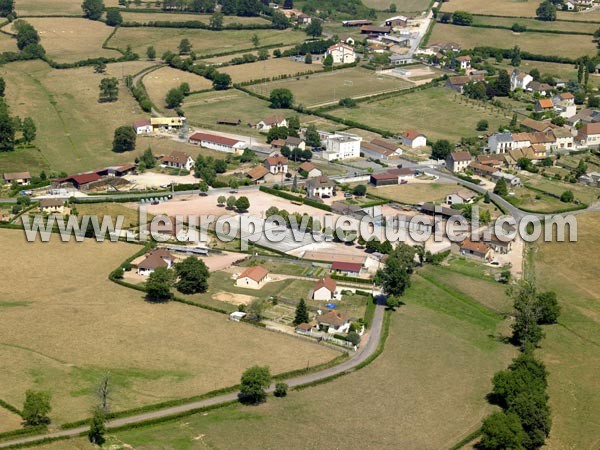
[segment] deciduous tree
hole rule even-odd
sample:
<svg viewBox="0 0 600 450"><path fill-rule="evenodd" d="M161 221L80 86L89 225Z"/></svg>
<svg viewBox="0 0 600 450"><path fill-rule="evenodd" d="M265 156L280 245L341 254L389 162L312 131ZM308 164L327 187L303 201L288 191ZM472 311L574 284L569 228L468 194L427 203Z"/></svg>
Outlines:
<svg viewBox="0 0 600 450"><path fill-rule="evenodd" d="M210 275L209 271L205 263L196 257L191 256L180 262L175 264L175 271L178 279L175 286L178 291L184 294L193 294L206 292L208 288L208 279Z"/></svg>
<svg viewBox="0 0 600 450"><path fill-rule="evenodd" d="M103 13L104 9L104 5L102 0L84 0L82 4L82 9L86 18L93 20L99 20Z"/></svg>
<svg viewBox="0 0 600 450"><path fill-rule="evenodd" d="M271 382L271 377L270 370L268 366L261 367L257 366L253 366L246 370L241 377L241 384L240 393L245 402L256 404L264 401L266 397L265 389L267 389Z"/></svg>
<svg viewBox="0 0 600 450"><path fill-rule="evenodd" d="M32 426L48 424L50 423L50 419L48 415L52 408L50 403L51 397L50 392L42 391L26 390L26 396L22 412L23 418L27 426Z"/></svg>
<svg viewBox="0 0 600 450"><path fill-rule="evenodd" d="M146 290L146 298L151 301L161 301L170 300L172 296L170 289L173 283L174 277L173 271L163 267L158 267L149 275L145 284Z"/></svg>
<svg viewBox="0 0 600 450"><path fill-rule="evenodd" d="M131 126L126 125L119 127L115 130L113 142L113 152L119 152L130 151L135 149L136 141L136 134Z"/></svg>

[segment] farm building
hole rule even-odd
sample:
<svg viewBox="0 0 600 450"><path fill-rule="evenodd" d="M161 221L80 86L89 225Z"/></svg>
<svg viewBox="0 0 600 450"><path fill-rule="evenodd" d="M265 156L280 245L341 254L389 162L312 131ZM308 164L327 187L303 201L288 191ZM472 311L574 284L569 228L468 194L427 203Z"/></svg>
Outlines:
<svg viewBox="0 0 600 450"><path fill-rule="evenodd" d="M316 282L312 292L312 299L315 300L331 301L332 300L339 300L339 297L336 291L337 285L336 281L327 275L326 277L322 278Z"/></svg>
<svg viewBox="0 0 600 450"><path fill-rule="evenodd" d="M484 262L489 262L493 259L494 251L492 247L486 243L482 242L476 242L466 239L459 245L459 253L464 256Z"/></svg>
<svg viewBox="0 0 600 450"><path fill-rule="evenodd" d="M152 117L150 120L152 126L154 130L162 128L168 130L182 128L185 122L185 117Z"/></svg>
<svg viewBox="0 0 600 450"><path fill-rule="evenodd" d="M152 133L153 131L153 127L151 122L148 118L143 120L135 121L133 124L133 128L136 133L136 134L140 135L141 134Z"/></svg>
<svg viewBox="0 0 600 450"><path fill-rule="evenodd" d="M358 263L345 262L341 261L335 261L332 263L331 270L334 272L348 276L359 276L362 269L362 264Z"/></svg>
<svg viewBox="0 0 600 450"><path fill-rule="evenodd" d="M260 266L253 266L246 269L240 274L236 280L236 286L241 287L255 289L260 289L269 279L269 274L268 270Z"/></svg>
<svg viewBox="0 0 600 450"><path fill-rule="evenodd" d="M474 83L482 81L485 79L483 75L463 75L461 76L453 76L449 77L446 83L446 87L448 87L453 90L461 94L464 92L465 86L471 83Z"/></svg>
<svg viewBox="0 0 600 450"><path fill-rule="evenodd" d="M400 16L389 17L391 18L386 19L384 23L385 25L386 26L394 28L398 27L403 28L408 26L412 20L412 19L409 18L405 16L399 15Z"/></svg>
<svg viewBox="0 0 600 450"><path fill-rule="evenodd" d="M406 168L402 168L400 169L391 169L384 173L374 174L370 175L370 183L376 186L396 185L402 182L406 182L410 179L415 177L416 174L414 169Z"/></svg>
<svg viewBox="0 0 600 450"><path fill-rule="evenodd" d="M427 145L427 141L425 135L421 133L416 130L411 129L406 131L402 134L402 140L403 144L411 148L415 148L424 147Z"/></svg>
<svg viewBox="0 0 600 450"><path fill-rule="evenodd" d="M368 20L345 20L343 21L342 22L343 26L348 27L354 27L370 25L372 24L372 21Z"/></svg>
<svg viewBox="0 0 600 450"><path fill-rule="evenodd" d="M81 190L88 190L92 184L101 180L102 176L95 172L87 172L57 179L52 183L53 187L62 187L66 186L71 185L75 188Z"/></svg>
<svg viewBox="0 0 600 450"><path fill-rule="evenodd" d="M380 35L389 34L392 30L393 29L389 26L378 26L365 25L361 26L361 34L376 35Z"/></svg>
<svg viewBox="0 0 600 450"><path fill-rule="evenodd" d="M217 124L228 125L233 126L237 126L241 124L241 120L239 119L224 118L221 118L217 119Z"/></svg>
<svg viewBox="0 0 600 450"><path fill-rule="evenodd" d="M246 147L246 143L239 140L213 134L196 132L188 140L189 144L199 145L202 147L224 152L241 154Z"/></svg>
<svg viewBox="0 0 600 450"><path fill-rule="evenodd" d="M134 172L136 168L135 164L128 163L124 164L106 167L95 172L100 176L117 177L121 177Z"/></svg>
<svg viewBox="0 0 600 450"><path fill-rule="evenodd" d="M31 176L29 172L15 172L11 173L3 173L3 183L15 183L18 185L24 185L29 184L31 180Z"/></svg>
<svg viewBox="0 0 600 450"><path fill-rule="evenodd" d="M180 151L173 151L168 155L163 157L160 164L162 168L163 167L180 169L184 169L188 171L192 169L195 163L192 157L188 154L184 152Z"/></svg>

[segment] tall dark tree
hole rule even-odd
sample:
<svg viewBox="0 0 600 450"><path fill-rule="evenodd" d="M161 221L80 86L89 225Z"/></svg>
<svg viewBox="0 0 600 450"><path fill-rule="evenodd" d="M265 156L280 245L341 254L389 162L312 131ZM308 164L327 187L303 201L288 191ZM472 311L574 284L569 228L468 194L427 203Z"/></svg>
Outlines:
<svg viewBox="0 0 600 450"><path fill-rule="evenodd" d="M211 29L218 30L222 29L224 21L224 17L223 13L219 11L215 11L212 15L209 21L209 26Z"/></svg>
<svg viewBox="0 0 600 450"><path fill-rule="evenodd" d="M26 117L23 121L22 128L23 140L28 144L34 141L36 137L37 129L35 123L31 117Z"/></svg>
<svg viewBox="0 0 600 450"><path fill-rule="evenodd" d="M174 88L169 90L167 94L165 99L167 108L175 108L179 107L182 103L184 99L184 95L182 91L178 88Z"/></svg>
<svg viewBox="0 0 600 450"><path fill-rule="evenodd" d="M117 9L112 8L107 10L106 19L106 24L110 26L118 26L122 24L123 22L123 18L121 14Z"/></svg>
<svg viewBox="0 0 600 450"><path fill-rule="evenodd" d="M13 120L12 121L7 112L0 112L0 151L10 151L14 150L15 142L15 132L16 132Z"/></svg>
<svg viewBox="0 0 600 450"><path fill-rule="evenodd" d="M111 78L103 78L99 86L100 91L99 98L99 102L113 102L117 100L119 91L118 86L119 83L116 77Z"/></svg>
<svg viewBox="0 0 600 450"><path fill-rule="evenodd" d="M438 160L443 160L452 152L452 145L448 140L442 139L433 143L432 147L431 158Z"/></svg>
<svg viewBox="0 0 600 450"><path fill-rule="evenodd" d="M14 12L14 0L0 0L0 16L5 17L6 17L13 14Z"/></svg>
<svg viewBox="0 0 600 450"><path fill-rule="evenodd" d="M104 436L106 432L105 420L105 415L104 411L100 408L96 408L96 409L90 423L90 428L88 432L88 440L93 444L101 446L104 444L105 440Z"/></svg>
<svg viewBox="0 0 600 450"><path fill-rule="evenodd" d="M213 86L215 90L226 90L230 88L232 83L232 80L230 75L226 73L219 73L214 76L213 81Z"/></svg>
<svg viewBox="0 0 600 450"><path fill-rule="evenodd" d="M316 127L314 124L309 124L305 132L305 142L307 146L312 147L320 147L321 143L320 136Z"/></svg>
<svg viewBox="0 0 600 450"><path fill-rule="evenodd" d="M407 244L399 243L397 247L388 255L383 268L378 270L375 277L376 284L382 287L387 296L400 297L410 285L410 279L415 267L415 249Z"/></svg>
<svg viewBox="0 0 600 450"><path fill-rule="evenodd" d="M113 142L113 152L119 152L130 151L135 149L136 141L136 133L130 125L118 127L115 131Z"/></svg>
<svg viewBox="0 0 600 450"><path fill-rule="evenodd" d="M163 267L159 267L149 275L145 284L146 290L146 298L151 301L161 301L170 300L172 296L170 289L173 283L174 276L173 271Z"/></svg>
<svg viewBox="0 0 600 450"><path fill-rule="evenodd" d="M14 27L17 33L17 46L20 50L24 50L27 46L40 43L40 39L39 35L33 26L27 22L23 20L19 20L14 23Z"/></svg>
<svg viewBox="0 0 600 450"><path fill-rule="evenodd" d="M309 315L306 303L304 299L305 298L301 298L296 308L295 316L293 324L297 326L302 323L308 323L309 321Z"/></svg>
<svg viewBox="0 0 600 450"><path fill-rule="evenodd" d="M557 12L556 7L551 0L544 0L539 6L536 10L536 15L539 20L548 21L555 21Z"/></svg>
<svg viewBox="0 0 600 450"><path fill-rule="evenodd" d="M4 79L1 76L0 79L0 97L4 97L5 95L6 84Z"/></svg>
<svg viewBox="0 0 600 450"><path fill-rule="evenodd" d="M103 13L104 9L104 5L102 0L84 0L82 4L82 9L86 18L93 20L99 20Z"/></svg>
<svg viewBox="0 0 600 450"><path fill-rule="evenodd" d="M294 96L290 90L286 88L276 88L271 91L270 96L271 108L291 108L293 105Z"/></svg>
<svg viewBox="0 0 600 450"><path fill-rule="evenodd" d="M271 376L269 366L262 367L258 366L254 366L249 368L242 374L240 392L242 398L247 402L256 404L265 400L266 396L265 388L266 390L271 382Z"/></svg>
<svg viewBox="0 0 600 450"><path fill-rule="evenodd" d="M206 292L208 288L208 279L210 275L209 271L205 263L196 257L191 256L180 262L175 264L175 271L178 278L177 282L175 284L176 289L183 294L193 294Z"/></svg>
<svg viewBox="0 0 600 450"><path fill-rule="evenodd" d="M500 178L499 178L494 188L494 193L500 196L504 196L508 195L508 189L506 184L506 180L502 177Z"/></svg>
<svg viewBox="0 0 600 450"><path fill-rule="evenodd" d="M306 34L314 38L321 36L323 31L321 21L317 19L315 19L311 21L311 22L305 29Z"/></svg>
<svg viewBox="0 0 600 450"><path fill-rule="evenodd" d="M480 442L477 447L482 450L524 450L522 443L525 435L520 421L518 416L513 413L495 412L484 421L482 429L482 436Z"/></svg>
<svg viewBox="0 0 600 450"><path fill-rule="evenodd" d="M178 47L180 55L184 54L188 54L190 53L192 49L192 45L189 39L185 38L180 41L180 42Z"/></svg>
<svg viewBox="0 0 600 450"><path fill-rule="evenodd" d="M515 46L513 50L513 55L511 61L511 65L515 67L518 67L521 63L521 52L520 47L516 46Z"/></svg>
<svg viewBox="0 0 600 450"><path fill-rule="evenodd" d="M495 94L497 96L508 96L510 92L511 83L510 82L510 77L505 69L498 72L498 76L494 84Z"/></svg>
<svg viewBox="0 0 600 450"><path fill-rule="evenodd" d="M148 59L153 60L156 58L156 51L154 47L155 46L149 46L146 51L146 52Z"/></svg>

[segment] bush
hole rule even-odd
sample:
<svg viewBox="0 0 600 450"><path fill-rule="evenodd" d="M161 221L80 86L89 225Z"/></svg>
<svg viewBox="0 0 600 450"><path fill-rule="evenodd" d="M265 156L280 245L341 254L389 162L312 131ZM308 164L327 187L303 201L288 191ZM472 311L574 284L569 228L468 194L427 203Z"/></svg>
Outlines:
<svg viewBox="0 0 600 450"><path fill-rule="evenodd" d="M275 385L274 395L277 397L284 397L287 395L288 385L285 383L280 382Z"/></svg>

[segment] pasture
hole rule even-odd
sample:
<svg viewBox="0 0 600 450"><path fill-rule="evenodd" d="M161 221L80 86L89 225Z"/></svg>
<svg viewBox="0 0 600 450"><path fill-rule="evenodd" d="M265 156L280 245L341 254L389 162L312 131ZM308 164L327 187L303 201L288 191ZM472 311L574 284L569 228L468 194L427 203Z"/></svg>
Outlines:
<svg viewBox="0 0 600 450"><path fill-rule="evenodd" d="M283 75L292 75L300 72L312 70L320 70L323 66L315 65L308 65L304 63L296 62L288 58L272 58L267 60L247 64L227 66L218 71L229 74L232 78L233 83L238 83L265 78L267 77L271 78Z"/></svg>
<svg viewBox="0 0 600 450"><path fill-rule="evenodd" d="M378 187L369 186L368 191L373 194L390 200L402 203L415 204L422 202L435 202L439 203L444 201L446 196L451 193L455 192L460 188L457 184L443 183L413 183L409 182L408 184Z"/></svg>
<svg viewBox="0 0 600 450"><path fill-rule="evenodd" d="M483 14L507 16L520 17L535 17L535 11L539 5L539 2L523 0L490 0L486 1L474 0L454 0L451 2L442 3L441 9L445 12L460 11L467 11L476 14Z"/></svg>
<svg viewBox="0 0 600 450"><path fill-rule="evenodd" d="M588 23L580 23L561 21L546 22L533 19L505 17L474 16L474 23L497 26L506 26L511 27L514 23L518 23L527 27L527 29L548 30L556 30L568 32L586 32L592 34L598 29L598 24Z"/></svg>
<svg viewBox="0 0 600 450"><path fill-rule="evenodd" d="M543 33L514 33L510 30L466 27L437 23L434 28L429 42L454 42L466 49L473 48L477 46L488 46L506 48L512 48L518 45L522 50L537 54L561 56L575 58L586 55L595 55L597 50L592 36Z"/></svg>
<svg viewBox="0 0 600 450"><path fill-rule="evenodd" d="M205 78L190 72L186 72L169 67L164 67L150 72L143 77L143 82L150 98L156 107L161 109L165 107L165 97L169 90L179 87L183 82L188 83L192 92L212 88L212 82Z"/></svg>
<svg viewBox="0 0 600 450"><path fill-rule="evenodd" d="M503 285L457 272L451 267L426 267L413 277L413 285L402 299L406 304L392 314L390 333L383 353L367 367L328 383L298 391L293 391L283 400L270 397L266 403L255 407L236 405L179 419L168 423L115 433L117 442L137 448L167 448L176 442L179 448L193 449L214 448L356 448L358 443L369 442L369 447L381 449L415 448L424 449L448 448L481 425L481 420L493 410L485 398L490 389L490 380L493 374L506 366L516 351L511 347L500 342L497 335L507 333L507 324L498 312L507 310ZM331 411L323 405L333 405L345 414L336 415L334 433L325 424L331 422ZM73 448L88 449L81 438L73 443ZM472 282L478 286L478 290L465 290ZM307 436L318 445L307 446ZM44 450L59 450L57 446L49 445Z"/></svg>
<svg viewBox="0 0 600 450"><path fill-rule="evenodd" d="M230 322L226 316L175 302L159 304L148 303L143 298L143 293L116 285L107 279L106 274L141 247L123 243L100 243L90 240L80 243L61 244L56 234L48 244L26 242L21 231L1 230L0 246L11 254L12 263L4 272L11 282L0 285L0 298L17 305L2 309L3 332L0 347L0 358L11 363L5 366L0 384L3 400L21 407L26 389L50 390L52 394L52 421L57 424L88 417L95 404L95 389L103 374L110 374L112 384L111 409L117 411L177 398L195 395L238 383L242 370L254 364L269 365L275 374L324 362L334 358L338 353L321 346L240 323Z"/></svg>
<svg viewBox="0 0 600 450"><path fill-rule="evenodd" d="M211 14L166 13L162 12L150 13L133 12L128 11L122 12L123 22L134 22L144 24L153 21L170 22L199 21L209 25ZM223 16L223 24L226 25L234 23L247 24L268 24L269 22L265 19L261 17L249 17Z"/></svg>
<svg viewBox="0 0 600 450"><path fill-rule="evenodd" d="M304 32L289 30L232 30L216 31L192 29L144 28L120 28L110 41L108 45L125 50L128 44L132 46L132 50L144 56L148 46L154 46L158 56L169 50L176 53L180 41L184 38L189 39L196 54L200 56L224 52L249 49L253 49L252 37L255 33L259 37L260 45L280 44L284 45L302 42L306 36Z"/></svg>
<svg viewBox="0 0 600 450"><path fill-rule="evenodd" d="M447 88L441 87L434 87L411 93L395 96L381 100L376 100L360 103L358 108L341 108L329 112L336 116L397 133L413 128L425 134L429 140L448 139L455 142L459 141L462 136L477 136L476 126L478 121L482 119L488 120L490 130L496 129L499 125L507 122L510 118L505 117L503 112L499 113L497 109L481 103L469 101Z"/></svg>
<svg viewBox="0 0 600 450"><path fill-rule="evenodd" d="M373 71L359 68L349 68L325 73L321 73L294 78L274 81L264 84L255 85L250 88L255 92L267 96L275 88L288 88L294 93L294 100L296 104L302 104L308 107L314 107L338 101L343 98L349 97L356 98L396 90L405 89L411 87L413 83L391 77L377 77Z"/></svg>
<svg viewBox="0 0 600 450"><path fill-rule="evenodd" d="M17 47L17 42L15 38L6 34L2 33L0 33L0 52L15 52L18 50Z"/></svg>
<svg viewBox="0 0 600 450"><path fill-rule="evenodd" d="M541 213L549 213L576 206L571 203L563 203L560 199L523 187L517 187L508 189L515 194L509 198L511 203L520 208Z"/></svg>
<svg viewBox="0 0 600 450"><path fill-rule="evenodd" d="M524 184L551 194L559 196L564 192L568 190L573 192L576 200L588 204L593 203L600 195L600 190L580 183L571 183L560 181L546 179L540 175L530 174L521 175L521 179Z"/></svg>
<svg viewBox="0 0 600 450"><path fill-rule="evenodd" d="M37 15L42 16L54 16L77 15L82 15L81 2L80 0L17 0L15 3L15 8L18 16L33 16ZM104 0L104 5L107 7L118 7L118 0Z"/></svg>
<svg viewBox="0 0 600 450"><path fill-rule="evenodd" d="M600 408L600 380L597 375L600 371L600 280L600 265L593 262L600 248L597 231L600 224L600 213L577 214L578 230L577 243L539 243L535 246L533 255L538 287L556 292L562 309L559 324L545 328L546 338L542 341L540 353L549 371L549 393L552 412L553 427L547 444L548 448L575 448L588 449L597 448L600 438L600 418L597 413Z"/></svg>
<svg viewBox="0 0 600 450"><path fill-rule="evenodd" d="M26 18L27 22L34 26L40 35L41 43L44 47L48 56L57 62L70 63L90 58L105 57L121 57L120 53L114 50L103 49L102 45L113 29L100 22L77 18L64 18Z"/></svg>
<svg viewBox="0 0 600 450"><path fill-rule="evenodd" d="M425 11L430 4L430 0L399 0L392 2L396 5L398 13L410 12L414 13L417 12ZM368 7L380 10L387 10L390 5L390 1L386 0L365 0L363 3ZM389 13L389 16L395 15L396 13Z"/></svg>
<svg viewBox="0 0 600 450"><path fill-rule="evenodd" d="M134 120L146 117L121 82L118 101L111 103L98 103L99 83L104 76L114 76L120 79L122 74L135 74L150 64L140 61L108 65L106 75L95 74L92 67L60 70L54 70L41 60L8 64L0 68L0 75L7 81L6 98L12 114L22 117L32 117L37 127L37 137L34 143L39 150L34 149L20 150L0 154L0 170L30 170L33 174L42 169L70 172L89 170L121 162L131 162L135 156L131 154L116 154L111 151L114 130L119 126L129 124Z"/></svg>

